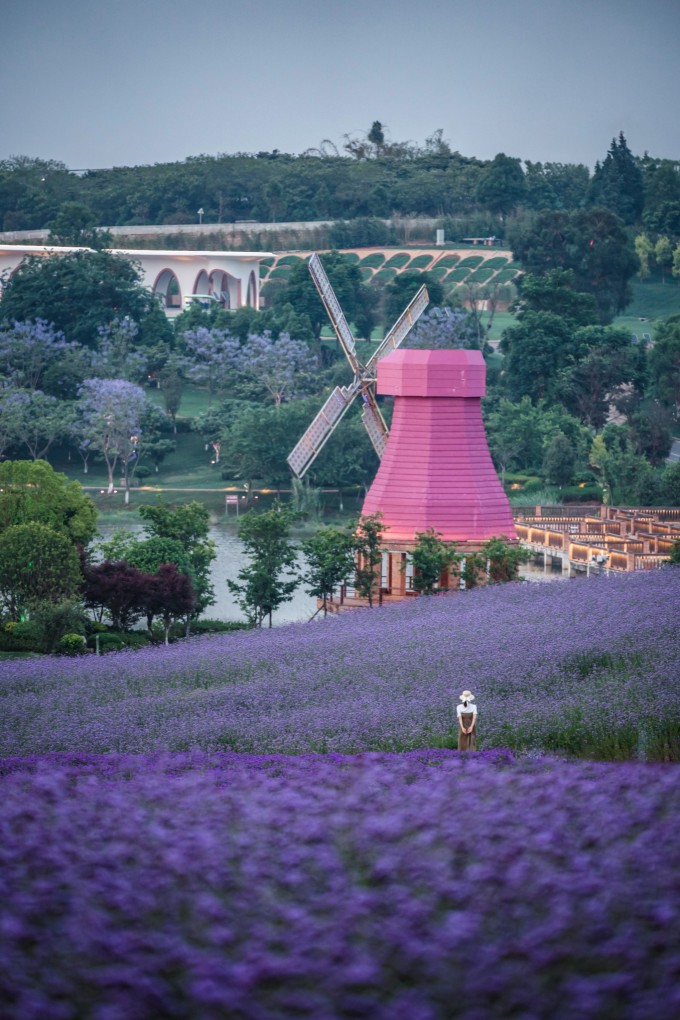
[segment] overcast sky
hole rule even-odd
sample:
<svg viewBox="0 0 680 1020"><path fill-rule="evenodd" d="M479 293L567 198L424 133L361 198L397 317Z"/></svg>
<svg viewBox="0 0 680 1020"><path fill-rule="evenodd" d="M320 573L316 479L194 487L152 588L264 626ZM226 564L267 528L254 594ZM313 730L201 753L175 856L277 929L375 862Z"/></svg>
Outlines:
<svg viewBox="0 0 680 1020"><path fill-rule="evenodd" d="M73 169L174 161L194 155L272 150L300 153L328 138L341 148L344 134L361 135L377 119L384 123L392 140L421 142L440 127L452 148L466 155L489 159L499 152L535 161L582 162L592 166L622 129L634 154L680 159L680 118L677 112L680 71L680 0L282 0L0 0L0 158L19 154L61 160Z"/></svg>

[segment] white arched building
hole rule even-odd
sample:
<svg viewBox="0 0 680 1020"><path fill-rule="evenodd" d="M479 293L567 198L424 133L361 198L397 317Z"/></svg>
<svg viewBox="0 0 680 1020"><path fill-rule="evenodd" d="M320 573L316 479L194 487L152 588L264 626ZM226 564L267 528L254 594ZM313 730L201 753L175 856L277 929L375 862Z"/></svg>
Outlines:
<svg viewBox="0 0 680 1020"><path fill-rule="evenodd" d="M175 316L192 301L217 302L224 308L234 309L246 306L259 308L259 263L262 258L271 257L270 252L185 251L129 249L106 249L112 254L134 259L141 267L142 283L159 296L164 310L169 317ZM0 282L6 273L12 274L26 256L52 257L89 249L84 248L29 245L0 245Z"/></svg>

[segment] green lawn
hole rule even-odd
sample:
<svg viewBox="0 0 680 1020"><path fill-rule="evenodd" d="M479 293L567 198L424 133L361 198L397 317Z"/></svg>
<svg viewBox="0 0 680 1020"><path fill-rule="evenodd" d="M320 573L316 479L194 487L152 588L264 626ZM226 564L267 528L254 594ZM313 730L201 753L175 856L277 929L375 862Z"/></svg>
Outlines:
<svg viewBox="0 0 680 1020"><path fill-rule="evenodd" d="M658 276L642 281L636 278L632 281L633 300L624 313L615 319L614 325L628 328L639 336L646 332L653 333L655 321L665 319L672 315L680 314L680 281L669 277L664 284Z"/></svg>

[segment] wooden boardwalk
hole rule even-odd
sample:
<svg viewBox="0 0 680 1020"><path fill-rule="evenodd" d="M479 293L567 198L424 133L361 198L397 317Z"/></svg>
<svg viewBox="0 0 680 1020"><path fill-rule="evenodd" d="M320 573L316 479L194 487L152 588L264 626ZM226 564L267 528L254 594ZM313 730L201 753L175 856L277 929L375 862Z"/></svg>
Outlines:
<svg viewBox="0 0 680 1020"><path fill-rule="evenodd" d="M520 544L543 558L545 570L550 569L555 561L561 562L563 573L626 572L659 568L668 563L673 544L680 540L680 508L636 508L603 506L595 509L576 507L522 507L515 510L515 527Z"/></svg>

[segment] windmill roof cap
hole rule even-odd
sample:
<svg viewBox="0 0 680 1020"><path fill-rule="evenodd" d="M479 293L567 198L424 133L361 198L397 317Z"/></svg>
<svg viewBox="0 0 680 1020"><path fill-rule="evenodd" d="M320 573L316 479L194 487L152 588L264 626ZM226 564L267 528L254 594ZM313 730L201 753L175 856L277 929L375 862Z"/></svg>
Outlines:
<svg viewBox="0 0 680 1020"><path fill-rule="evenodd" d="M484 395L486 367L482 353L477 350L447 349L427 350L407 350L399 349L380 359L377 368L377 389L379 393L398 396L429 397L480 397Z"/></svg>

